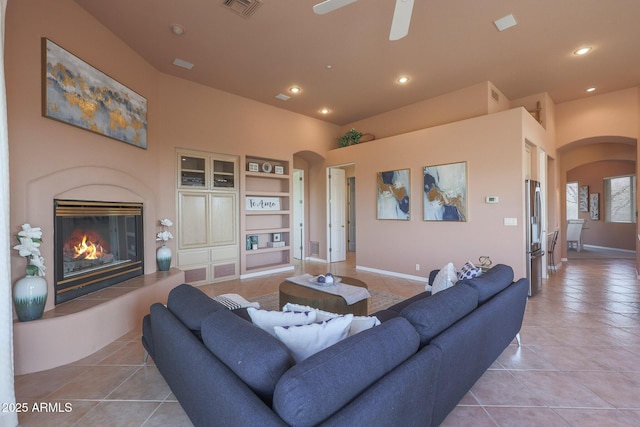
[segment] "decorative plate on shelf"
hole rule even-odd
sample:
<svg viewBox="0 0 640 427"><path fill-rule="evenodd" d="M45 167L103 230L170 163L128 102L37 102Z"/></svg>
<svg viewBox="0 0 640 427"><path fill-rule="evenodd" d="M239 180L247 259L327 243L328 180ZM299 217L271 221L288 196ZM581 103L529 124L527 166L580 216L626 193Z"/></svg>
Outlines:
<svg viewBox="0 0 640 427"><path fill-rule="evenodd" d="M309 279L310 284L311 283L320 286L325 286L335 284L337 284L341 282L341 278L336 276L333 276L334 280L333 283L321 282L317 281L320 276L315 276Z"/></svg>
<svg viewBox="0 0 640 427"><path fill-rule="evenodd" d="M271 173L272 169L272 167L271 163L267 162L264 162L262 165L262 171L266 173Z"/></svg>

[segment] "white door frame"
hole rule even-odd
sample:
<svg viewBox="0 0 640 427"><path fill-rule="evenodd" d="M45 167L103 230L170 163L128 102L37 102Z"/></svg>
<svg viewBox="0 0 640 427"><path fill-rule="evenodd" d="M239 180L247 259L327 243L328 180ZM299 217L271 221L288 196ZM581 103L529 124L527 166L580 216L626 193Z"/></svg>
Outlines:
<svg viewBox="0 0 640 427"><path fill-rule="evenodd" d="M329 263L342 261L346 260L346 229L345 225L346 219L346 182L344 169L337 167L329 167L326 172L327 176L327 260Z"/></svg>
<svg viewBox="0 0 640 427"><path fill-rule="evenodd" d="M297 259L304 259L305 255L304 235L305 231L304 184L304 170L298 169L294 169L293 180L293 227L294 235L292 240L293 242L293 257Z"/></svg>

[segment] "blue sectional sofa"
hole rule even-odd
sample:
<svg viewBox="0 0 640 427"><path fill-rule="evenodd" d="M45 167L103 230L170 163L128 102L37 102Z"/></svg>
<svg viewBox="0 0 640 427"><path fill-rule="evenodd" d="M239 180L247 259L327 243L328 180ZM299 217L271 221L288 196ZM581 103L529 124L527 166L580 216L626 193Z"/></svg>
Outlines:
<svg viewBox="0 0 640 427"><path fill-rule="evenodd" d="M434 295L424 292L376 314L383 323L347 338L296 364L287 348L276 338L249 322L243 310L229 310L190 285L180 285L171 291L166 305L155 303L143 321L143 344L195 426L316 426L375 425L438 426L477 380L512 341L521 328L528 292L527 279L514 280L513 270L505 265L498 265L477 278L460 281L454 286Z"/></svg>

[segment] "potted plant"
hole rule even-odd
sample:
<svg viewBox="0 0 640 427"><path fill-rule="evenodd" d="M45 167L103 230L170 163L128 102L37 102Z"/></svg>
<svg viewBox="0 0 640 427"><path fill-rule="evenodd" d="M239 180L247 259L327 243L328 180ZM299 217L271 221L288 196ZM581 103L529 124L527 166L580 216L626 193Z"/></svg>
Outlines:
<svg viewBox="0 0 640 427"><path fill-rule="evenodd" d="M338 140L338 147L340 148L352 145L355 145L359 143L361 138L364 135L353 128L348 131L341 137Z"/></svg>

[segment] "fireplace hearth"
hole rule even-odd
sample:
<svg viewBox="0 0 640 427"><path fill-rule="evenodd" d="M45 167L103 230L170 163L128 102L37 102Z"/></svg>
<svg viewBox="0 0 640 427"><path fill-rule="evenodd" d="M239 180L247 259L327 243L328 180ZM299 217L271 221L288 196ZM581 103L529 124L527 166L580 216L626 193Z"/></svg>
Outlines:
<svg viewBox="0 0 640 427"><path fill-rule="evenodd" d="M126 203L91 201L54 200L55 221L54 229L55 303L59 304L143 274L144 251L143 242L143 205L139 203Z"/></svg>

